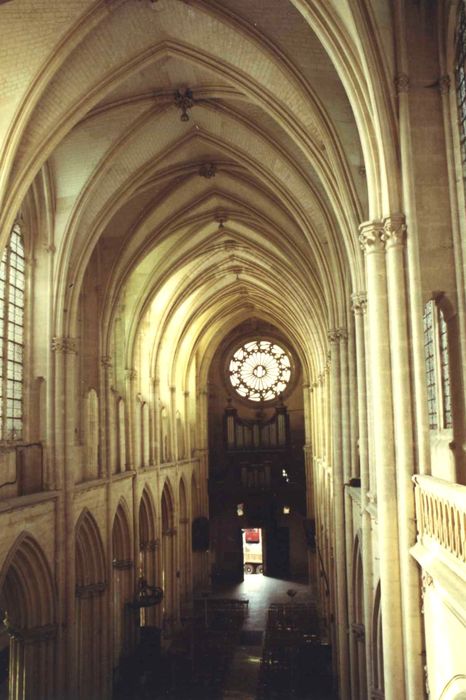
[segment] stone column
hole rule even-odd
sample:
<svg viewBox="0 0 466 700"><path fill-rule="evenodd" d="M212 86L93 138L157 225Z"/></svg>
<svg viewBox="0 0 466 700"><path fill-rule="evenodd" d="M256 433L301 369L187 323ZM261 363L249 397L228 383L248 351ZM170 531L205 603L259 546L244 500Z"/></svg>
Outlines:
<svg viewBox="0 0 466 700"><path fill-rule="evenodd" d="M384 220L390 328L391 362L393 385L395 444L397 495L398 502L399 540L405 671L405 683L408 698L422 698L424 693L423 665L421 660L423 651L419 569L409 550L416 542L414 490L412 479L414 472L413 417L409 359L410 353L408 334L408 307L405 280L405 252L406 226L402 215L398 214Z"/></svg>
<svg viewBox="0 0 466 700"><path fill-rule="evenodd" d="M124 465L124 470L131 470L135 468L135 459L136 455L135 450L135 408L136 404L135 389L135 383L137 379L137 373L135 369L127 369L125 373L125 403L126 411L125 413L127 425L126 430L126 465Z"/></svg>
<svg viewBox="0 0 466 700"><path fill-rule="evenodd" d="M365 644L366 654L366 688L371 687L372 669L372 642L370 633L372 622L373 588L372 581L372 551L371 516L367 509L370 484L368 444L368 427L366 366L365 319L367 304L367 296L365 292L352 294L352 305L355 318L355 330L357 373L357 391L359 427L359 457L361 488L361 519L362 539L361 546L364 581L363 599L364 603L364 627L367 632L358 636L358 643Z"/></svg>
<svg viewBox="0 0 466 700"><path fill-rule="evenodd" d="M373 437L377 498L378 540L378 551L380 562L382 629L384 656L385 700L404 700L405 696L399 553L398 546L398 514L397 501L392 389L391 362L383 223L379 221L363 223L360 228L360 240L366 259L368 334L370 348L371 392L371 407L374 430Z"/></svg>
<svg viewBox="0 0 466 700"><path fill-rule="evenodd" d="M154 463L160 465L161 463L162 456L161 433L161 419L160 412L161 408L160 403L160 380L157 378L153 378L153 391L154 429L154 437L153 441L154 447Z"/></svg>
<svg viewBox="0 0 466 700"><path fill-rule="evenodd" d="M189 403L190 391L184 391L184 425L186 458L189 459L191 458L193 445L192 444L191 434L190 415L190 401Z"/></svg>
<svg viewBox="0 0 466 700"><path fill-rule="evenodd" d="M53 338L51 347L55 361L55 464L61 464L61 475L60 482L63 488L63 495L60 499L61 525L58 531L57 547L59 552L63 553L59 560L59 593L65 631L59 630L59 646L65 658L65 675L62 681L68 695L73 697L76 682L74 624L75 626L75 552L74 529L74 481L75 469L73 449L75 442L76 410L76 386L77 344L76 339L66 336Z"/></svg>
<svg viewBox="0 0 466 700"><path fill-rule="evenodd" d="M30 628L18 628L10 625L6 618L5 623L10 639L9 680L9 697L18 700L48 700L56 696L56 678L57 674L56 661L56 647L57 625L52 624Z"/></svg>
<svg viewBox="0 0 466 700"><path fill-rule="evenodd" d="M340 342L344 336L344 332L340 329L329 331L329 338L331 351L331 398L333 454L332 459L333 484L334 534L336 586L336 627L340 699L347 700L350 696L349 661L348 632L348 619L346 567L345 514L343 450L342 431L342 408L341 361Z"/></svg>
<svg viewBox="0 0 466 700"><path fill-rule="evenodd" d="M351 386L349 372L348 346L349 342L347 329L339 329L340 368L341 372L342 433L343 494L344 504L344 527L346 563L346 578L348 627L353 618L353 595L352 562L354 538L353 533L353 503L347 486L352 475L351 422L350 399ZM350 670L355 666L356 650L353 636L348 634L348 645ZM354 674L350 674L352 684ZM352 697L355 694L352 689Z"/></svg>

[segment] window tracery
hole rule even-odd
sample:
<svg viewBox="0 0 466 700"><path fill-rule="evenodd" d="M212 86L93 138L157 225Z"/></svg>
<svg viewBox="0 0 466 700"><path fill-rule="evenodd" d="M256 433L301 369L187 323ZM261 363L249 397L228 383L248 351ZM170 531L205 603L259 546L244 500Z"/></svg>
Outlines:
<svg viewBox="0 0 466 700"><path fill-rule="evenodd" d="M463 168L463 177L466 173L466 14L464 2L461 2L460 6L457 29L456 44L456 63L455 67L456 89L456 93L458 109L461 157Z"/></svg>
<svg viewBox="0 0 466 700"><path fill-rule="evenodd" d="M424 348L425 356L429 427L432 430L451 428L452 424L448 339L447 334L447 325L442 311L434 300L429 300L424 309Z"/></svg>
<svg viewBox="0 0 466 700"><path fill-rule="evenodd" d="M19 224L15 224L12 230L9 242L4 251L0 266L0 354L2 358L0 369L0 439L7 440L16 440L22 438L23 419L23 402L24 316L25 266L23 238Z"/></svg>
<svg viewBox="0 0 466 700"><path fill-rule="evenodd" d="M256 402L272 400L282 394L290 381L291 373L291 366L290 357L278 344L264 340L254 340L244 344L234 352L229 364L229 375L230 381L236 392L242 397Z"/></svg>

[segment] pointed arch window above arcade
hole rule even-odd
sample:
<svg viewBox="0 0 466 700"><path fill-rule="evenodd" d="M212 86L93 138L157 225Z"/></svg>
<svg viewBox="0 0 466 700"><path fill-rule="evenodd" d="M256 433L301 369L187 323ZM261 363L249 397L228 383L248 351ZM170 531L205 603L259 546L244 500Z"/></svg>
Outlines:
<svg viewBox="0 0 466 700"><path fill-rule="evenodd" d="M8 244L4 251L0 265L0 349L2 361L0 367L0 440L17 440L22 438L23 424L23 373L24 351L24 304L25 282L25 268L24 245L20 226L17 222L12 230Z"/></svg>
<svg viewBox="0 0 466 700"><path fill-rule="evenodd" d="M466 12L465 3L461 1L458 20L456 39L456 59L455 64L456 94L458 109L458 118L462 165L463 167L463 178L466 178Z"/></svg>

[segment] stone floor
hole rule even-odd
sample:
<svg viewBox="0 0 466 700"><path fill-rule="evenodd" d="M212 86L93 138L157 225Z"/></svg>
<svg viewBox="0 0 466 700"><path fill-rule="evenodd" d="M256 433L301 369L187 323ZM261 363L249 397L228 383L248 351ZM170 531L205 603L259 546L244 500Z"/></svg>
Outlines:
<svg viewBox="0 0 466 700"><path fill-rule="evenodd" d="M256 574L246 575L243 583L218 591L218 595L234 598L247 598L249 602L249 612L243 623L243 631L229 670L224 687L223 700L255 700L257 696L257 691L262 653L262 647L267 621L268 612L270 605L279 603L288 604L292 602L310 605L314 602L309 586L304 583L271 578ZM322 695L309 691L309 700L331 700L334 694ZM263 635L253 634L247 635L247 632L261 632ZM261 640L253 638L261 636Z"/></svg>
<svg viewBox="0 0 466 700"><path fill-rule="evenodd" d="M264 683L259 684L261 669L261 661L270 605L291 604L301 604L312 606L314 602L309 586L302 582L274 579L257 574L245 575L245 581L239 585L218 587L207 597L225 599L248 599L248 614L228 631L215 630L215 625L206 637L211 647L203 647L203 635L192 645L190 653L174 654L172 649L162 655L158 667L154 666L143 672L135 668L131 674L134 680L116 692L113 700L198 700L292 700L333 700L334 696L328 682L323 691L315 684L312 670L309 679L305 679L297 693L276 688L275 675L272 682L268 682L264 693ZM207 677L214 677L203 687L204 661L207 661ZM216 647L216 633L220 642L224 647ZM226 643L227 654L222 653ZM195 661L196 653L199 658Z"/></svg>

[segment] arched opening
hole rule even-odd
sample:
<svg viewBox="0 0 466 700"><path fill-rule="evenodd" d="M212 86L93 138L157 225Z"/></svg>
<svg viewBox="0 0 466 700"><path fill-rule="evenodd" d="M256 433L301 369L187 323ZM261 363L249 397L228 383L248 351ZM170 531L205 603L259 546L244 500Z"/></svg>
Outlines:
<svg viewBox="0 0 466 700"><path fill-rule="evenodd" d="M158 568L158 560L157 553L160 542L156 535L156 515L152 497L148 489L145 487L140 501L139 510L139 559L138 563L139 571L139 577L145 579L150 586L160 586ZM140 612L140 625L145 627L156 626L160 621L160 607L152 608L142 608Z"/></svg>
<svg viewBox="0 0 466 700"><path fill-rule="evenodd" d="M355 656L352 675L355 681L354 685L356 698L363 700L367 697L366 645L366 639L364 623L364 590L363 567L359 535L355 540L353 560L353 606L354 622L352 626L353 637L355 642L354 646Z"/></svg>
<svg viewBox="0 0 466 700"><path fill-rule="evenodd" d="M99 529L95 520L89 511L84 510L76 526L75 542L76 608L76 655L77 697L98 700L106 695L111 682L109 675L105 651L107 644L107 630L106 601L107 587L105 558Z"/></svg>
<svg viewBox="0 0 466 700"><path fill-rule="evenodd" d="M209 545L208 541L199 544L203 544L203 547L199 546L194 541L193 525L202 514L201 509L198 482L194 473L191 480L191 550L192 572L192 583L194 592L199 592L207 583L207 561Z"/></svg>
<svg viewBox="0 0 466 700"><path fill-rule="evenodd" d="M209 371L208 429L209 433L209 509L212 537L213 580L235 582L243 581L243 573L268 576L275 579L306 580L308 573L308 551L306 546L304 525L307 514L304 454L305 433L302 383L302 369L298 353L290 348L290 341L278 327L256 316L234 327L221 342L213 355ZM248 542L247 530L256 530L258 542Z"/></svg>
<svg viewBox="0 0 466 700"><path fill-rule="evenodd" d="M177 533L174 525L175 521L174 502L172 492L169 483L166 481L163 489L161 503L162 527L162 587L164 591L163 608L163 629L165 634L169 635L173 629L176 622L177 598L177 574L176 547Z"/></svg>
<svg viewBox="0 0 466 700"><path fill-rule="evenodd" d="M170 430L169 417L167 409L165 406L162 406L160 410L160 457L162 464L171 461L170 440Z"/></svg>
<svg viewBox="0 0 466 700"><path fill-rule="evenodd" d="M120 502L115 514L112 531L112 562L113 578L112 582L113 612L112 616L113 628L113 668L117 667L122 659L133 651L135 640L135 612L129 605L134 595L134 566L131 542L132 542L127 509L124 502Z"/></svg>
<svg viewBox="0 0 466 700"><path fill-rule="evenodd" d="M176 413L176 426L177 448L177 459L181 460L185 459L186 455L185 428L183 419L180 412L178 410Z"/></svg>
<svg viewBox="0 0 466 700"><path fill-rule="evenodd" d="M120 473L126 471L127 458L126 435L126 416L125 403L123 398L119 398L117 406L117 416L118 422L117 426L118 444L118 470Z"/></svg>
<svg viewBox="0 0 466 700"><path fill-rule="evenodd" d="M180 603L181 609L185 608L189 603L192 591L192 570L190 538L190 523L185 482L183 478L179 481L179 552L180 558L179 562L180 580Z"/></svg>
<svg viewBox="0 0 466 700"><path fill-rule="evenodd" d="M99 403L97 393L94 389L90 389L87 396L86 417L86 429L85 433L86 441L86 450L85 479L94 479L98 477L99 469Z"/></svg>
<svg viewBox="0 0 466 700"><path fill-rule="evenodd" d="M144 402L141 407L141 442L142 462L142 466L145 467L149 466L150 462L150 417L149 404L146 402Z"/></svg>
<svg viewBox="0 0 466 700"><path fill-rule="evenodd" d="M53 697L56 692L56 667L55 663L57 631L55 605L55 593L49 566L42 549L31 535L26 534L21 536L11 550L6 560L0 579L0 607L5 631L9 637L9 676L4 688L6 694L2 696L19 700L42 700Z"/></svg>

